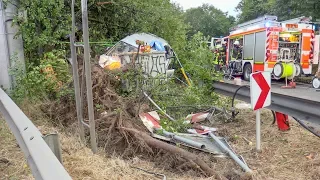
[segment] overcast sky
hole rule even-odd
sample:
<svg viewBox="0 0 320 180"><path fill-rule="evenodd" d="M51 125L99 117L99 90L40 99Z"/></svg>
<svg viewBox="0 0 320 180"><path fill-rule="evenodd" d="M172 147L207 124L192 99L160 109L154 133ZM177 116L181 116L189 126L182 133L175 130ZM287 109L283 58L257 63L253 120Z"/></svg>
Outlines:
<svg viewBox="0 0 320 180"><path fill-rule="evenodd" d="M237 14L237 12L235 12L235 8L240 1L241 0L171 0L171 2L175 2L179 4L183 7L184 10L194 7L196 7L200 6L204 3L212 4L212 5L221 10L225 12L228 12L230 16L231 15L236 16Z"/></svg>

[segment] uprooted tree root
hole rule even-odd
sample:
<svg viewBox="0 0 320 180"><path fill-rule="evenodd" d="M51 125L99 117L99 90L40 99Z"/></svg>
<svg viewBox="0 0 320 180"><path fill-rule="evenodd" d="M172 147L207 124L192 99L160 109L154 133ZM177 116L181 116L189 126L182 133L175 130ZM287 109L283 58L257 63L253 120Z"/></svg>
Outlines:
<svg viewBox="0 0 320 180"><path fill-rule="evenodd" d="M218 179L227 179L219 175L202 160L194 154L189 152L185 150L169 144L163 142L153 138L150 136L140 131L138 131L134 129L124 128L120 128L127 131L137 136L137 138L141 138L144 141L150 146L156 148L165 150L169 152L170 153L181 155L183 157L187 160L189 160L191 164L195 164L196 166L197 167L206 174L213 176Z"/></svg>
<svg viewBox="0 0 320 180"><path fill-rule="evenodd" d="M108 154L116 154L124 158L130 158L136 156L142 156L146 159L155 160L159 161L159 166L169 170L175 169L183 171L180 168L194 169L199 175L213 176L224 178L217 175L205 162L198 158L194 154L169 144L156 140L147 135L148 131L139 119L139 113L149 111L148 103L141 100L146 100L140 97L125 97L121 96L117 93L116 89L120 84L119 80L111 74L106 73L104 70L97 66L92 66L93 98L95 108L95 117L100 117L95 120L98 137L98 146L104 148ZM69 126L77 122L74 98L71 96L64 96L58 101L46 105L43 109L58 125ZM84 120L88 120L87 109L87 102L83 101ZM81 83L84 78L82 78L83 66L79 66L79 72ZM87 92L83 91L84 100ZM176 154L173 158L172 154Z"/></svg>

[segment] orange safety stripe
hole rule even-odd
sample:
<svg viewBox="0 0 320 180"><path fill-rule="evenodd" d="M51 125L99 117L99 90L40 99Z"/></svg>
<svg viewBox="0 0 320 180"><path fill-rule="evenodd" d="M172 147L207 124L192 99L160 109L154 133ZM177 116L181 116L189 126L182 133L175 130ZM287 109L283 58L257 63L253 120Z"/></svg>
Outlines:
<svg viewBox="0 0 320 180"><path fill-rule="evenodd" d="M311 37L312 29L303 29L302 32L302 48L301 52L302 50L301 64L303 68L308 68L309 66L310 54L303 54L303 50L304 51L310 52L311 50ZM310 36L303 36L304 33L310 33Z"/></svg>
<svg viewBox="0 0 320 180"><path fill-rule="evenodd" d="M260 64L254 64L253 68L253 72L262 71L264 71L264 64L258 63Z"/></svg>
<svg viewBox="0 0 320 180"><path fill-rule="evenodd" d="M276 32L280 32L284 29L281 27L269 27L269 30L272 31Z"/></svg>
<svg viewBox="0 0 320 180"><path fill-rule="evenodd" d="M308 63L301 63L302 68L304 69L308 69L310 64Z"/></svg>
<svg viewBox="0 0 320 180"><path fill-rule="evenodd" d="M266 28L259 28L259 29L248 31L236 34L230 35L230 39L231 38L235 36L244 35L251 34L256 32L260 32L266 30Z"/></svg>
<svg viewBox="0 0 320 180"><path fill-rule="evenodd" d="M278 61L268 61L268 68L273 68L274 66L277 62Z"/></svg>
<svg viewBox="0 0 320 180"><path fill-rule="evenodd" d="M305 33L312 33L313 31L313 29L302 29L302 31L300 32Z"/></svg>
<svg viewBox="0 0 320 180"><path fill-rule="evenodd" d="M303 37L302 50L303 51L310 51L311 37L312 36L308 37Z"/></svg>

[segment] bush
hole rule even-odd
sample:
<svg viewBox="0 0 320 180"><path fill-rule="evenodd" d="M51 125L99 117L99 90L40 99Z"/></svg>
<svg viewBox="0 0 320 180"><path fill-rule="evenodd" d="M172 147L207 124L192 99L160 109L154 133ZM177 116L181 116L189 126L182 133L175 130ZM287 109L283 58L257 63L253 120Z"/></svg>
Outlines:
<svg viewBox="0 0 320 180"><path fill-rule="evenodd" d="M13 90L10 95L17 101L23 100L25 97L32 100L46 98L46 97L55 98L66 92L61 90L64 86L70 82L71 78L68 65L65 60L63 51L53 51L45 54L43 58L40 60L40 64L37 66L30 65L27 72L25 72L24 67L17 60L16 55L11 58L14 63L14 67L10 71L11 75L15 77L15 85Z"/></svg>
<svg viewBox="0 0 320 180"><path fill-rule="evenodd" d="M185 65L185 69L190 75L194 85L206 86L208 89L212 84L212 80L216 80L222 77L218 74L214 72L213 58L213 54L212 53L209 49L207 44L207 40L208 38L203 36L202 32L198 32L198 33L194 35L187 45L184 52L181 57Z"/></svg>

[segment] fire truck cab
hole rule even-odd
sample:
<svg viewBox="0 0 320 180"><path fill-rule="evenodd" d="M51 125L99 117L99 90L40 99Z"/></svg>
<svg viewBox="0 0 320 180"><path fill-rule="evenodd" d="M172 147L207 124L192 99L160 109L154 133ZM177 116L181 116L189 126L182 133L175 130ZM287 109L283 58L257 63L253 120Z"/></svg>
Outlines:
<svg viewBox="0 0 320 180"><path fill-rule="evenodd" d="M230 33L229 38L227 54L228 73L234 76L242 76L244 80L249 81L251 72L264 71L272 72L272 78L279 79L285 77L287 74L291 78L298 76L303 72L305 74L311 74L312 64L313 44L312 37L314 36L314 32L310 20L303 18L298 18L282 22L278 22L276 16L265 15L265 16L240 24L233 28ZM289 74L283 69L290 69L290 74ZM291 63L289 68L286 63Z"/></svg>

